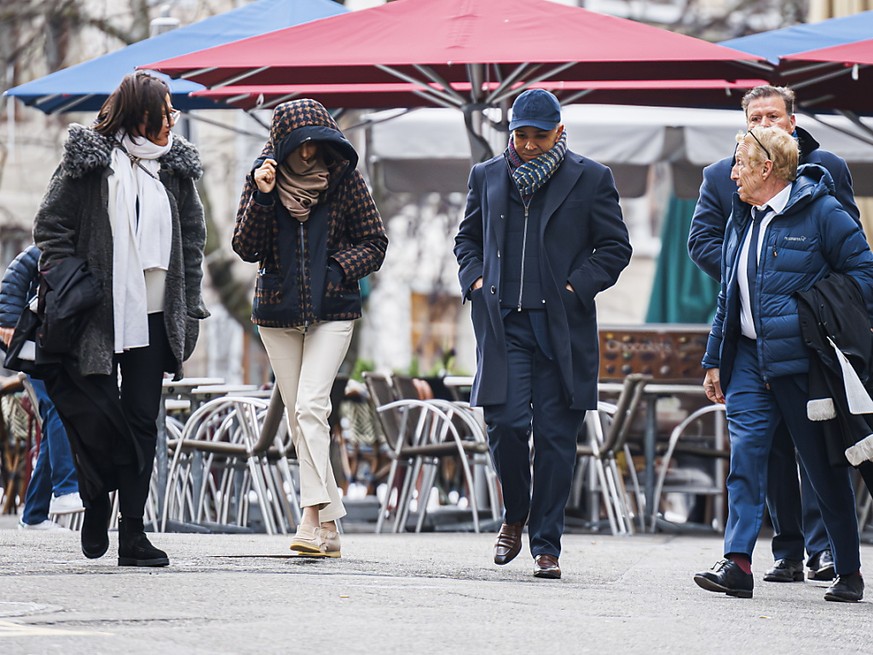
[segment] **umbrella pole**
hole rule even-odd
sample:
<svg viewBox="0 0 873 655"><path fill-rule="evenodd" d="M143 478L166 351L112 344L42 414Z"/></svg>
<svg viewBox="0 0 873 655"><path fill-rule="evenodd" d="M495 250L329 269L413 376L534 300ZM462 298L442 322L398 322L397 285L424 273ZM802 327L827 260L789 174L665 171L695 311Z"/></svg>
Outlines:
<svg viewBox="0 0 873 655"><path fill-rule="evenodd" d="M484 117L482 109L467 104L463 108L464 118L471 150L471 160L476 163L485 161L494 157L494 150L488 140L482 133L482 126L484 122Z"/></svg>

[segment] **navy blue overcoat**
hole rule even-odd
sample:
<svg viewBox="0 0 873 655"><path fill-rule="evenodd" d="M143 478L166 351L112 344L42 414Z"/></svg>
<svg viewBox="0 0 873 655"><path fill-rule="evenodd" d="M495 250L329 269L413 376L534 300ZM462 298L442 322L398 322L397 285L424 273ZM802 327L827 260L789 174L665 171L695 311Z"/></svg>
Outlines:
<svg viewBox="0 0 873 655"><path fill-rule="evenodd" d="M596 408L599 355L595 295L613 285L629 262L632 250L611 171L601 164L568 151L563 162L544 188L538 192L546 195L540 222L540 270L551 341L569 403L575 410ZM477 341L477 369L470 402L478 406L505 402L507 386L507 368L504 329L500 308L502 261L510 193L517 193L503 154L474 166L469 177L466 209L456 237L454 250L460 266L459 277L464 298L472 300L472 319ZM481 275L483 288L471 293L470 288ZM565 289L568 282L575 291Z"/></svg>

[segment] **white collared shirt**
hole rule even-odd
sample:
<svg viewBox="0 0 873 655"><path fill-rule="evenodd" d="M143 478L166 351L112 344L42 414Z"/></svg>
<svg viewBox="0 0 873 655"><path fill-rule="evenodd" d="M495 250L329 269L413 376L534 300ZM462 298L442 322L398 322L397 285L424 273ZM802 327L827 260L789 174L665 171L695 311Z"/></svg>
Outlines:
<svg viewBox="0 0 873 655"><path fill-rule="evenodd" d="M757 339L750 300L747 268L751 237L753 230L750 222L738 260L736 273L738 281L740 298L740 325L742 335L752 339ZM754 207L760 211L766 206L768 211L761 221L756 254L758 264L760 264L760 257L765 239L765 233L771 221L784 210L790 197L792 183L788 185L763 205Z"/></svg>

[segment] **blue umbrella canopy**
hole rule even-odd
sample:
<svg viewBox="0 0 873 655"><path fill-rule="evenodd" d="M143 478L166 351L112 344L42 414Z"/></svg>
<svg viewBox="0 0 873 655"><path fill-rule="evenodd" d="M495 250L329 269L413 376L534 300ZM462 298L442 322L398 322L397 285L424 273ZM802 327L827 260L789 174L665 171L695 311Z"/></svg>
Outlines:
<svg viewBox="0 0 873 655"><path fill-rule="evenodd" d="M70 111L97 111L125 75L134 71L137 66L162 59L185 54L271 31L346 12L343 6L331 0L258 0L244 6L133 44L116 51L59 71L7 90L4 95L15 97L47 113ZM199 84L183 80L172 80L165 75L160 76L168 82L175 107L185 110L226 107L209 99L192 97L189 93L205 88Z"/></svg>
<svg viewBox="0 0 873 655"><path fill-rule="evenodd" d="M873 33L873 10L848 16L830 19L810 24L801 24L720 42L720 45L763 57L775 64L779 62L780 57L810 50L849 43L870 38Z"/></svg>

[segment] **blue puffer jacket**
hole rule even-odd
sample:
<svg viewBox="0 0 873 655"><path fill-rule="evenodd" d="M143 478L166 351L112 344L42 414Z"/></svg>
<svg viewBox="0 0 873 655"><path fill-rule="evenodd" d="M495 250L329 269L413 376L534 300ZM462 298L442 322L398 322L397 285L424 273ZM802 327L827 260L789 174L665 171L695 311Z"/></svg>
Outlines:
<svg viewBox="0 0 873 655"><path fill-rule="evenodd" d="M821 166L810 164L799 167L785 210L773 219L762 236L763 244L758 270L756 308L753 313L757 335L759 366L764 379L807 372L809 364L807 350L801 337L795 293L807 290L832 271L849 274L858 281L863 292L869 315L873 316L873 255L859 226L834 197L834 186L830 174ZM735 194L732 213L727 225L721 272L722 281L717 310L703 362L704 368L719 368L722 389L728 386L737 341L740 336L740 300L737 279L739 254L750 224L751 208Z"/></svg>
<svg viewBox="0 0 873 655"><path fill-rule="evenodd" d="M15 327L21 313L29 300L36 296L38 283L38 264L40 252L36 245L31 245L19 254L8 267L0 284L0 327Z"/></svg>
<svg viewBox="0 0 873 655"><path fill-rule="evenodd" d="M731 156L706 167L703 172L703 179L689 232L688 243L689 256L700 269L719 282L721 256L727 220L731 213L733 196L736 192L736 185L731 178L731 171L735 159ZM860 224L860 211L855 203L852 177L845 161L833 153L820 148L819 143L804 129L796 127L796 135L800 148L800 164L817 164L829 171L834 183L836 197L849 214Z"/></svg>

